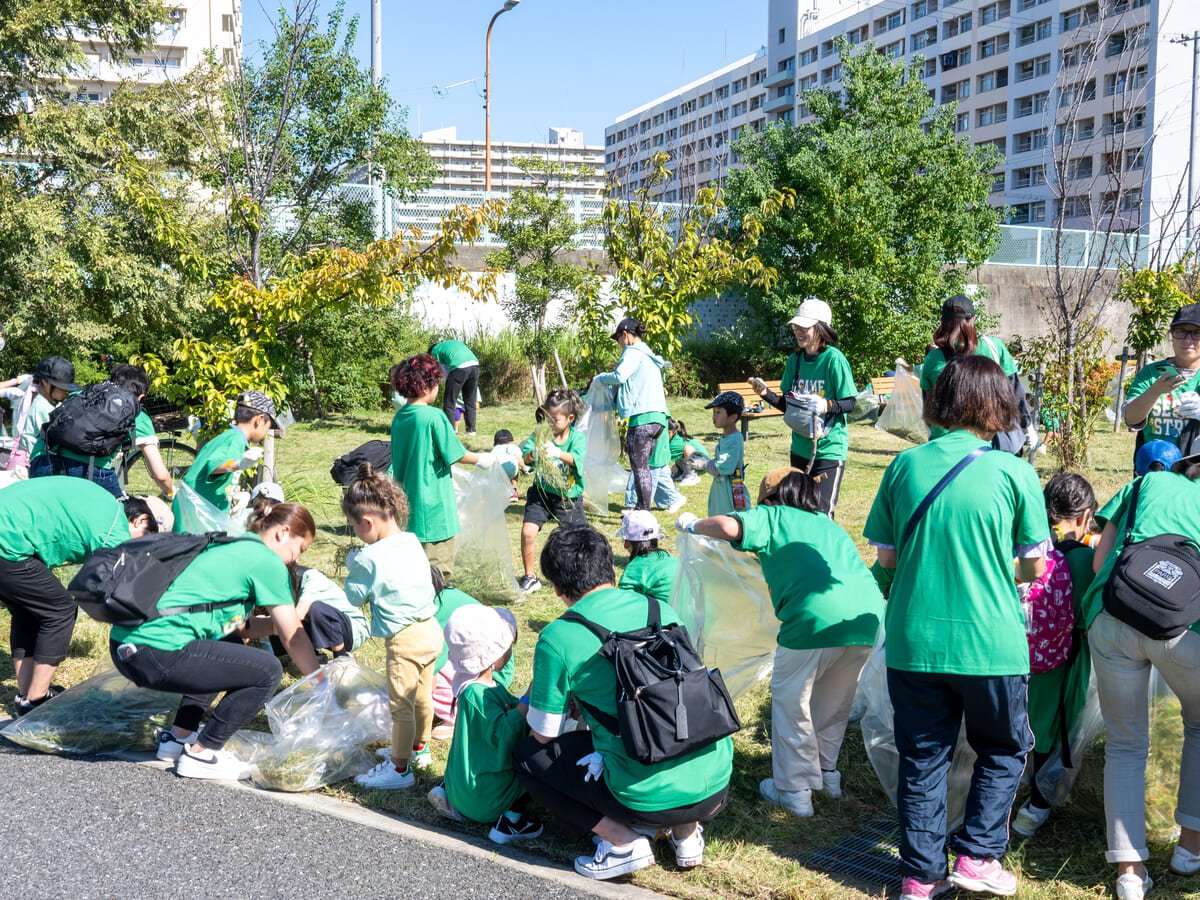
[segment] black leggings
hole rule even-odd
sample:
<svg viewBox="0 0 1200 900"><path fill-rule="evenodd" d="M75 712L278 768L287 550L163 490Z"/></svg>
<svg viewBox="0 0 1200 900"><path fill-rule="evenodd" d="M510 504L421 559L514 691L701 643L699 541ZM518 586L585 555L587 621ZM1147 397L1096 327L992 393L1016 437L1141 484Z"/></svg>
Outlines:
<svg viewBox="0 0 1200 900"><path fill-rule="evenodd" d="M10 646L13 660L31 659L36 663L57 665L67 657L77 613L77 605L55 575L39 559L33 557L17 562L0 559L0 603L11 613Z"/></svg>
<svg viewBox="0 0 1200 900"><path fill-rule="evenodd" d="M817 482L820 510L825 513L832 519L840 491L840 487L845 469L845 460L824 459L818 458L813 465L811 475L815 479L822 475ZM806 471L810 460L791 452L790 459L792 467Z"/></svg>
<svg viewBox="0 0 1200 900"><path fill-rule="evenodd" d="M572 839L582 838L606 817L630 827L660 828L712 820L723 808L727 799L727 786L695 804L660 811L636 811L625 806L609 790L603 777L585 782L586 768L576 764L578 760L594 751L592 736L588 731L574 731L543 744L531 736L519 742L513 754L516 776L529 794L563 824Z"/></svg>
<svg viewBox="0 0 1200 900"><path fill-rule="evenodd" d="M456 395L462 392L465 428L468 432L476 432L476 397L479 375L479 366L475 365L451 370L444 381L443 410L453 425Z"/></svg>
<svg viewBox="0 0 1200 900"><path fill-rule="evenodd" d="M177 650L164 650L110 641L110 652L117 670L137 686L183 695L173 724L183 730L196 731L213 701L221 691L226 694L217 705L198 742L207 749L220 750L239 728L249 722L276 690L282 677L282 666L272 654L233 640L214 641L197 639Z"/></svg>
<svg viewBox="0 0 1200 900"><path fill-rule="evenodd" d="M626 447L631 466L637 499L636 509L651 510L654 488L649 466L650 457L664 426L660 423L648 423L628 428L626 438Z"/></svg>

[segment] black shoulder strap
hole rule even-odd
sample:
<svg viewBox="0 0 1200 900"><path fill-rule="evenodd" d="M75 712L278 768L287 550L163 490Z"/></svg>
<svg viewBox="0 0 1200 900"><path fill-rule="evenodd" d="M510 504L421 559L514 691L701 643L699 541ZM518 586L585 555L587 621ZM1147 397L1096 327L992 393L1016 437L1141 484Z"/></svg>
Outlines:
<svg viewBox="0 0 1200 900"><path fill-rule="evenodd" d="M602 644L607 641L612 632L601 627L583 616L571 608L559 616L560 620L572 622L582 625L587 628L600 640Z"/></svg>
<svg viewBox="0 0 1200 900"><path fill-rule="evenodd" d="M1088 546L1083 543L1074 539L1065 539L1065 540L1053 542L1054 549L1058 550L1065 557L1070 553L1077 549Z"/></svg>
<svg viewBox="0 0 1200 900"><path fill-rule="evenodd" d="M900 546L906 545L917 525L934 501L965 468L985 453L994 449L988 445L971 451L944 475L925 497L910 518L903 533Z"/></svg>
<svg viewBox="0 0 1200 900"><path fill-rule="evenodd" d="M1128 511L1126 521L1125 537L1124 544L1127 545L1131 542L1135 522L1137 505L1144 476L1135 479L1133 489L1129 498Z"/></svg>
<svg viewBox="0 0 1200 900"><path fill-rule="evenodd" d="M647 596L648 610L647 627L654 629L658 629L661 625L661 613L658 601L652 597Z"/></svg>

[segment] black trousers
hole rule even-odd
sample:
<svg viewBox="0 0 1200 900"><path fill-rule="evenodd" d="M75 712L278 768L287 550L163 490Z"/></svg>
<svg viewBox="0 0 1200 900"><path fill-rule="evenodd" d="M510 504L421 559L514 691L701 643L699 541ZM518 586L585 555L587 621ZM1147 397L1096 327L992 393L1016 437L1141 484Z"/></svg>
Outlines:
<svg viewBox="0 0 1200 900"><path fill-rule="evenodd" d="M820 503L820 511L825 512L832 520L840 491L840 487L845 469L845 460L818 459L814 463L811 474L817 481ZM806 470L810 460L793 453L789 455L791 467Z"/></svg>
<svg viewBox="0 0 1200 900"><path fill-rule="evenodd" d="M178 650L164 650L110 641L110 652L117 670L138 687L183 694L173 725L188 731L196 731L217 695L224 692L198 742L207 749L220 750L237 730L251 720L276 691L282 676L282 666L273 654L237 641L195 640Z"/></svg>
<svg viewBox="0 0 1200 900"><path fill-rule="evenodd" d="M445 379L443 399L443 410L453 425L454 421L455 399L461 390L464 411L463 416L467 432L476 432L476 399L479 377L479 365L451 370Z"/></svg>
<svg viewBox="0 0 1200 900"><path fill-rule="evenodd" d="M566 733L544 745L531 736L518 743L513 754L516 776L529 794L563 824L573 839L581 839L606 817L631 827L660 828L712 820L723 808L727 800L727 787L695 804L661 811L635 811L623 805L609 790L603 778L585 781L586 768L576 764L578 760L594 751L592 736L587 730Z"/></svg>
<svg viewBox="0 0 1200 900"><path fill-rule="evenodd" d="M628 428L626 435L626 447L631 466L637 500L636 509L651 510L655 484L648 465L656 443L664 428L661 423L649 423Z"/></svg>
<svg viewBox="0 0 1200 900"><path fill-rule="evenodd" d="M34 557L17 562L0 559L0 602L11 614L10 646L12 659L19 660L30 658L36 663L56 665L66 659L77 614L77 605L60 582L45 564Z"/></svg>

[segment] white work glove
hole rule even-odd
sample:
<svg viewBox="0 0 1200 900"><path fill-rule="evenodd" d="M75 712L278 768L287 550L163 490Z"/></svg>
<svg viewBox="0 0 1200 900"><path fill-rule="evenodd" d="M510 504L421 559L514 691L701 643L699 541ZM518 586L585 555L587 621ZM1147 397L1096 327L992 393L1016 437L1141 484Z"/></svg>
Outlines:
<svg viewBox="0 0 1200 900"><path fill-rule="evenodd" d="M238 470L243 470L253 468L258 465L264 455L264 449L259 446L252 446L247 448L237 466Z"/></svg>
<svg viewBox="0 0 1200 900"><path fill-rule="evenodd" d="M242 490L233 492L231 499L231 515L235 517L240 515L247 510L250 500L250 492Z"/></svg>
<svg viewBox="0 0 1200 900"><path fill-rule="evenodd" d="M701 473L707 472L708 459L697 454L694 454L686 459L686 464L694 471Z"/></svg>
<svg viewBox="0 0 1200 900"><path fill-rule="evenodd" d="M1188 419L1200 419L1200 395L1195 391L1189 391L1178 395L1176 405L1176 410L1181 417Z"/></svg>
<svg viewBox="0 0 1200 900"><path fill-rule="evenodd" d="M676 522L676 528L681 533L687 532L694 534L694 525L698 518L696 514L688 512L683 512L678 518Z"/></svg>
<svg viewBox="0 0 1200 900"><path fill-rule="evenodd" d="M493 453L488 452L478 453L475 465L479 468L484 469L490 469L495 463L495 457Z"/></svg>
<svg viewBox="0 0 1200 900"><path fill-rule="evenodd" d="M584 781L599 781L604 770L604 764L603 757L597 752L593 752L578 760L576 766L586 767L587 771L584 776Z"/></svg>
<svg viewBox="0 0 1200 900"><path fill-rule="evenodd" d="M541 453L545 459L559 460L562 456L562 450L552 442L548 441L541 446Z"/></svg>
<svg viewBox="0 0 1200 900"><path fill-rule="evenodd" d="M766 391L767 386L764 380L756 376L748 378L748 382L754 391L761 396Z"/></svg>
<svg viewBox="0 0 1200 900"><path fill-rule="evenodd" d="M1040 435L1036 426L1032 424L1025 429L1026 446L1032 451L1036 449L1041 443Z"/></svg>

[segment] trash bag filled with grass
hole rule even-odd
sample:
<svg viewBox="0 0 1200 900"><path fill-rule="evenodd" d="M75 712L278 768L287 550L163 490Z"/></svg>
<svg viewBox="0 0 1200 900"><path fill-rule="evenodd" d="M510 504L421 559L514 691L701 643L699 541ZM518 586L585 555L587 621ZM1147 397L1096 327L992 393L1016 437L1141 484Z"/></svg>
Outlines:
<svg viewBox="0 0 1200 900"><path fill-rule="evenodd" d="M179 695L137 687L109 664L102 663L91 677L11 723L0 733L10 741L26 748L49 753L99 754L125 751L151 751L155 749L157 732L169 724L179 704Z"/></svg>
<svg viewBox="0 0 1200 900"><path fill-rule="evenodd" d="M281 692L265 706L271 734L240 730L226 748L255 767L250 779L261 788L288 792L307 791L344 780L369 770L375 761L367 747L390 739L391 725L385 677L347 657L341 657Z"/></svg>
<svg viewBox="0 0 1200 900"><path fill-rule="evenodd" d="M585 411L574 426L586 436L586 450L583 463L584 499L588 506L602 512L608 512L608 494L624 492L628 473L620 464L621 449L620 432L613 391L610 387L598 382L593 382L584 399Z"/></svg>
<svg viewBox="0 0 1200 900"><path fill-rule="evenodd" d="M456 465L452 470L461 530L457 538L453 584L475 598L492 603L513 602L521 597L514 574L510 539L504 517L511 497L511 483L500 466L467 469Z"/></svg>
<svg viewBox="0 0 1200 900"><path fill-rule="evenodd" d="M923 402L919 378L902 359L897 359L895 371L893 391L887 404L875 423L876 428L916 444L926 443L930 436L930 429L923 417Z"/></svg>

